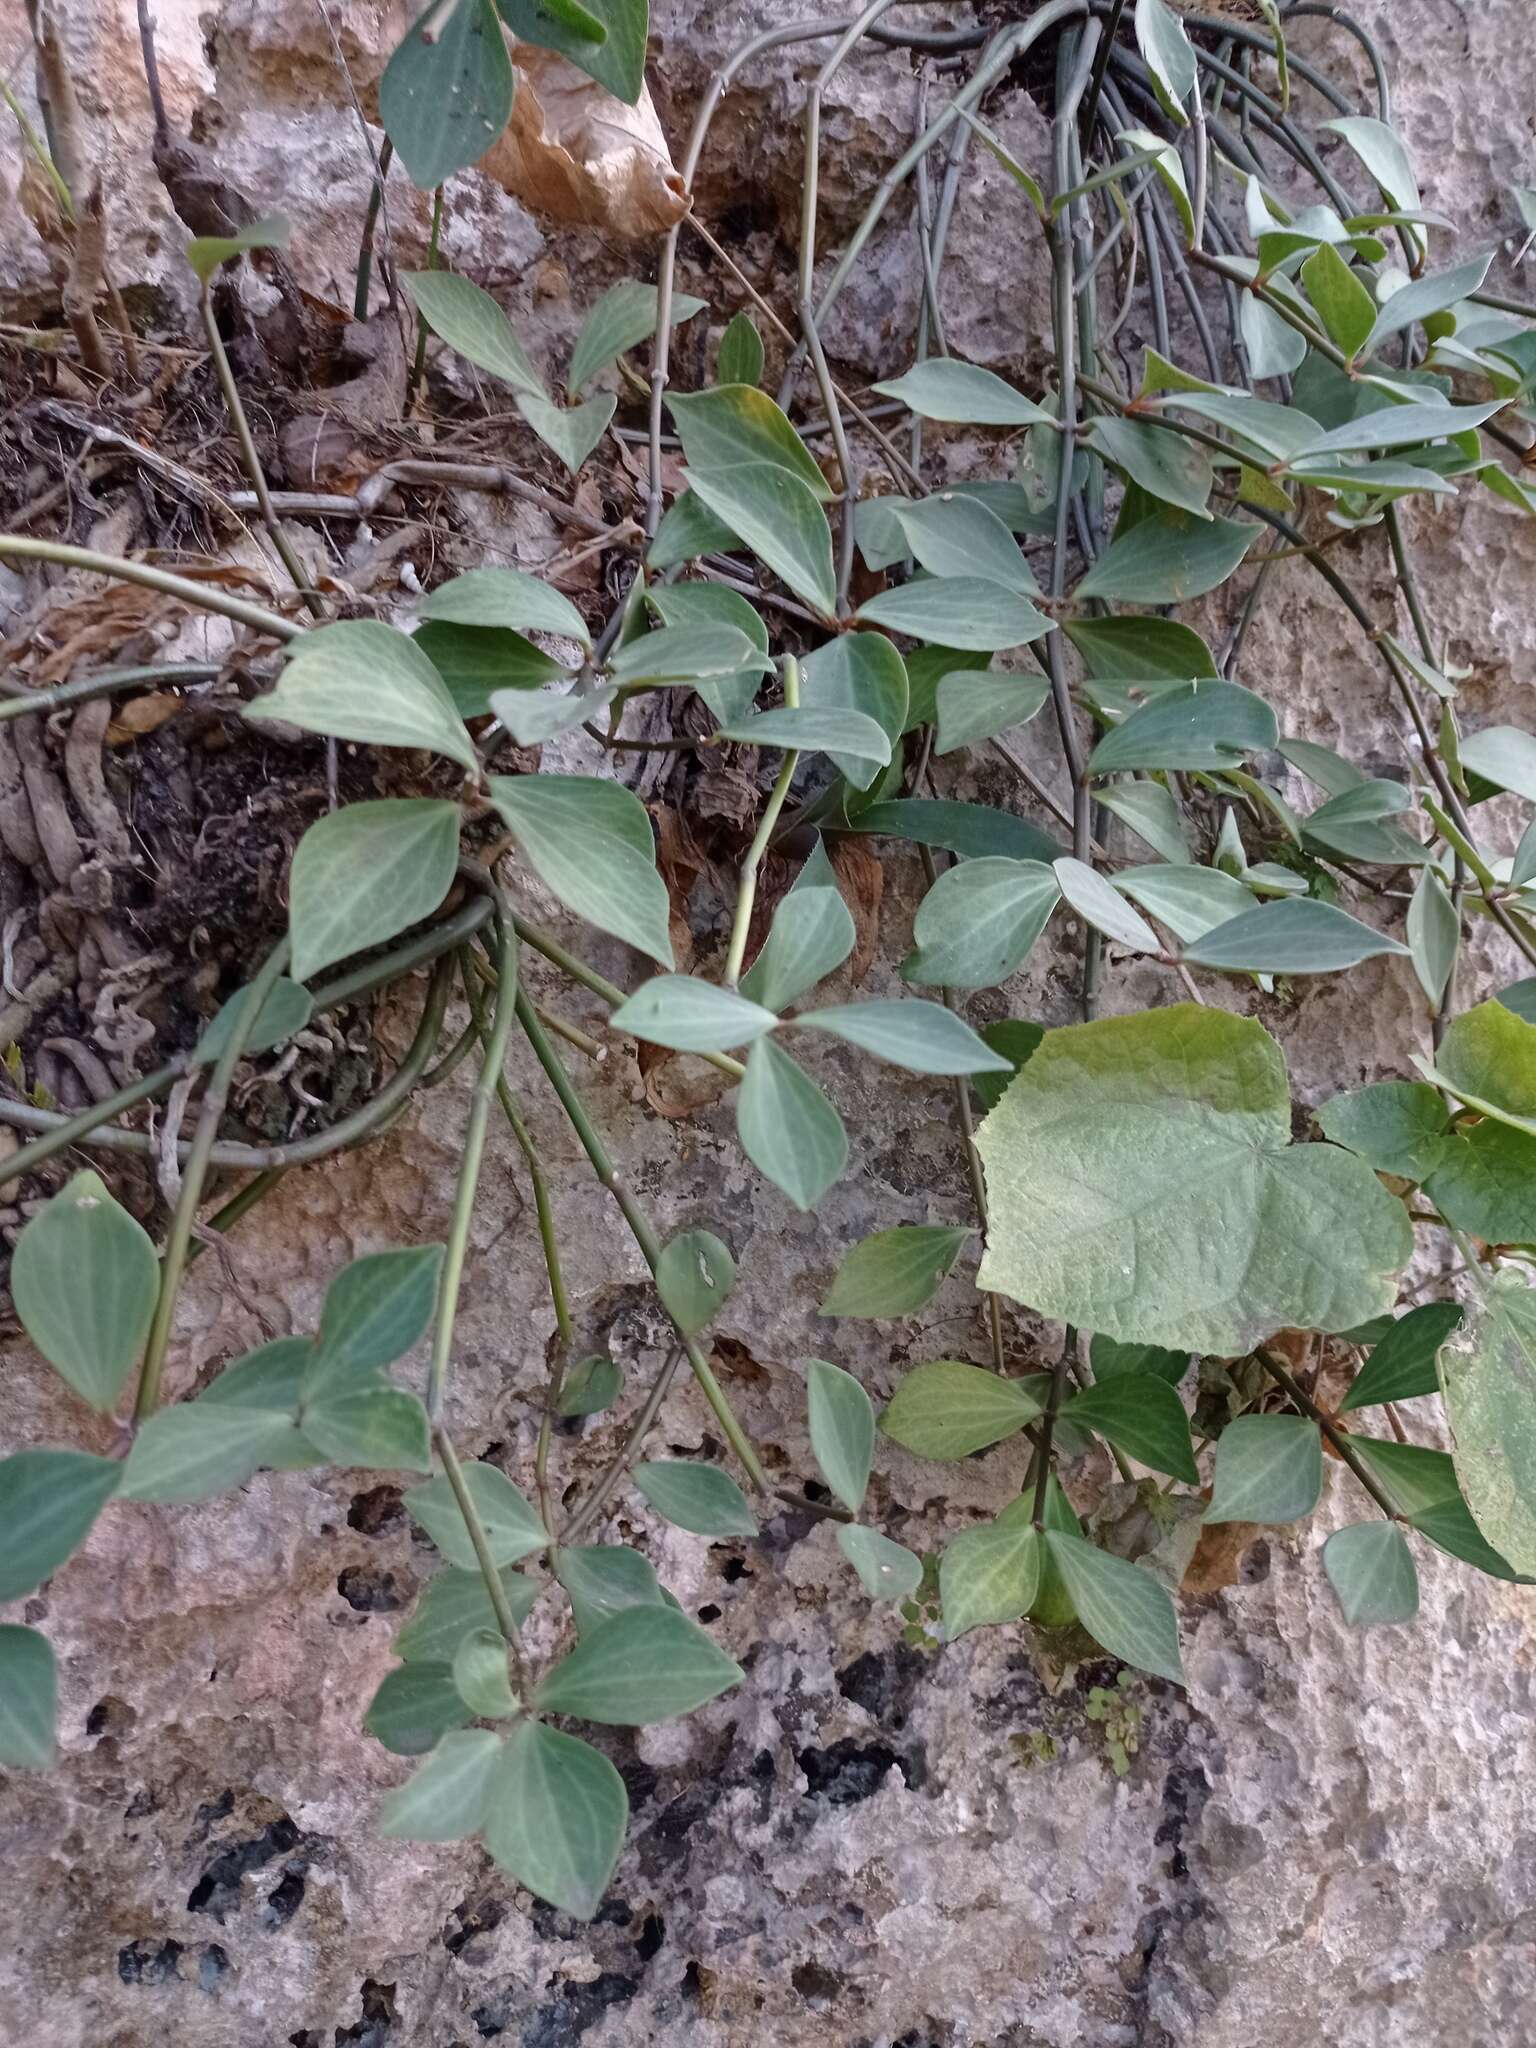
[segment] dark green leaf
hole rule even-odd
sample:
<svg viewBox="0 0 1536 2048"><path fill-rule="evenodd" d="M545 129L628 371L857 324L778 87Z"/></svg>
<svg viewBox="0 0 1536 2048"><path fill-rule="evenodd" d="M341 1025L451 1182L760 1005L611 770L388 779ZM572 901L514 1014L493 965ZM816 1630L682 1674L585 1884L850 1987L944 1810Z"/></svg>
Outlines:
<svg viewBox="0 0 1536 2048"><path fill-rule="evenodd" d="M503 18L517 38L559 52L621 101L634 106L642 93L649 19L647 0L496 0Z"/></svg>
<svg viewBox="0 0 1536 2048"><path fill-rule="evenodd" d="M836 613L836 592L830 528L816 492L797 474L773 462L739 462L717 470L690 469L686 475L693 494L803 600L828 619Z"/></svg>
<svg viewBox="0 0 1536 2048"><path fill-rule="evenodd" d="M1376 306L1366 286L1333 245L1322 243L1302 266L1301 280L1332 341L1351 359L1361 351L1370 339L1376 318Z"/></svg>
<svg viewBox="0 0 1536 2048"><path fill-rule="evenodd" d="M962 669L942 677L936 694L937 734L935 752L941 756L1013 728L1034 717L1050 695L1050 684L1045 677Z"/></svg>
<svg viewBox="0 0 1536 2048"><path fill-rule="evenodd" d="M983 805L955 801L899 798L874 803L851 820L849 828L865 834L888 836L957 853L968 859L992 855L1019 861L1053 861L1062 849L1045 834L1012 814Z"/></svg>
<svg viewBox="0 0 1536 2048"><path fill-rule="evenodd" d="M607 1355L598 1354L583 1358L574 1365L563 1379L556 1412L565 1417L578 1417L596 1413L611 1405L621 1389L622 1379L618 1365Z"/></svg>
<svg viewBox="0 0 1536 2048"><path fill-rule="evenodd" d="M1112 541L1102 557L1076 587L1074 598L1079 601L1095 597L1120 603L1171 604L1201 596L1226 580L1246 554L1261 529L1220 518L1202 518L1176 507L1155 512Z"/></svg>
<svg viewBox="0 0 1536 2048"><path fill-rule="evenodd" d="M911 1314L931 1300L972 1233L968 1227L900 1226L868 1236L846 1256L818 1313L829 1316L887 1317Z"/></svg>
<svg viewBox="0 0 1536 2048"><path fill-rule="evenodd" d="M1350 1441L1358 1459L1376 1479L1394 1507L1401 1515L1412 1515L1458 1497L1457 1473L1452 1458L1443 1451L1369 1436L1356 1431Z"/></svg>
<svg viewBox="0 0 1536 2048"><path fill-rule="evenodd" d="M698 393L669 392L667 398L690 470L713 475L739 467L773 466L788 472L822 503L830 502L835 493L781 409L763 392L748 385L723 385Z"/></svg>
<svg viewBox="0 0 1536 2048"><path fill-rule="evenodd" d="M880 1418L881 1431L918 1457L953 1462L1018 1433L1041 1412L1042 1393L1048 1381L1040 1374L1027 1381L1006 1379L960 1360L941 1360L917 1366L906 1375Z"/></svg>
<svg viewBox="0 0 1536 2048"><path fill-rule="evenodd" d="M117 1461L70 1450L35 1449L18 1452L0 1462L0 1526L4 1532L4 1548L0 1552L0 1602L8 1602L28 1592L48 1578L80 1545L105 1502L117 1489L123 1468Z"/></svg>
<svg viewBox="0 0 1536 2048"><path fill-rule="evenodd" d="M379 118L414 184L427 192L479 160L500 136L510 116L514 97L514 73L492 0L458 0L445 15L440 0L434 0L399 43L378 84Z"/></svg>
<svg viewBox="0 0 1536 2048"><path fill-rule="evenodd" d="M1184 1681L1175 1612L1170 1597L1150 1572L1100 1549L1080 1537L1052 1528L1044 1539L1082 1624L1099 1644L1123 1662L1183 1685Z"/></svg>
<svg viewBox="0 0 1536 2048"><path fill-rule="evenodd" d="M665 1603L626 1607L581 1640L573 1651L547 1672L536 1690L534 1704L543 1712L577 1717L610 1725L639 1726L691 1712L743 1678L741 1668L693 1621Z"/></svg>
<svg viewBox="0 0 1536 2048"><path fill-rule="evenodd" d="M1154 498L1180 508L1203 520L1210 517L1207 506L1215 475L1207 453L1171 428L1107 415L1093 419L1085 436L1086 444Z"/></svg>
<svg viewBox="0 0 1536 2048"><path fill-rule="evenodd" d="M17 1769L48 1769L54 1761L57 1684L54 1654L46 1638L33 1629L16 1625L0 1625L0 1766Z"/></svg>
<svg viewBox="0 0 1536 2048"><path fill-rule="evenodd" d="M737 1097L737 1131L746 1156L800 1209L809 1211L840 1175L847 1161L847 1138L841 1119L822 1091L772 1037L766 1037L753 1046Z"/></svg>
<svg viewBox="0 0 1536 2048"><path fill-rule="evenodd" d="M477 1717L493 1719L506 1718L516 1712L518 1703L509 1682L506 1640L493 1627L470 1631L460 1642L454 1654L451 1666L455 1687L466 1704Z"/></svg>
<svg viewBox="0 0 1536 2048"><path fill-rule="evenodd" d="M1440 1351L1440 1376L1453 1442L1456 1475L1479 1530L1517 1572L1536 1573L1536 1347L1536 1296L1514 1270L1506 1268L1491 1278L1475 1310ZM1414 1502L1410 1512L1431 1502Z"/></svg>
<svg viewBox="0 0 1536 2048"><path fill-rule="evenodd" d="M1093 676L1119 680L1183 680L1216 674L1215 660L1205 641L1188 626L1164 618L1127 615L1064 621L1064 630Z"/></svg>
<svg viewBox="0 0 1536 2048"><path fill-rule="evenodd" d="M470 571L438 587L422 602L422 616L429 621L477 628L510 630L519 634L534 630L573 640L583 647L590 646L590 635L583 619L569 599L535 577L514 569L493 567Z"/></svg>
<svg viewBox="0 0 1536 2048"><path fill-rule="evenodd" d="M1322 1489L1321 1435L1316 1424L1307 1418L1277 1415L1241 1415L1226 1426L1217 1445L1211 1500L1204 1517L1206 1524L1233 1521L1280 1524L1297 1521L1315 1508Z"/></svg>
<svg viewBox="0 0 1536 2048"><path fill-rule="evenodd" d="M735 1263L727 1246L708 1230L697 1229L681 1232L666 1243L657 1262L654 1279L664 1307L680 1330L690 1336L705 1328L719 1312L731 1292L735 1278Z"/></svg>
<svg viewBox="0 0 1536 2048"><path fill-rule="evenodd" d="M718 1466L683 1460L644 1461L634 1469L634 1483L646 1499L665 1519L690 1532L717 1538L756 1535L757 1523L744 1494L734 1480Z"/></svg>
<svg viewBox="0 0 1536 2048"><path fill-rule="evenodd" d="M261 1003L254 1026L245 1038L244 1049L247 1054L268 1050L288 1040L309 1022L314 1006L308 991L287 976L278 976ZM190 1059L193 1065L214 1063L225 1049L246 990L241 988L225 1001L199 1039Z"/></svg>
<svg viewBox="0 0 1536 2048"><path fill-rule="evenodd" d="M33 1345L78 1394L101 1412L111 1411L148 1333L159 1290L159 1264L150 1239L139 1224L116 1202L97 1173L81 1170L27 1224L16 1241L9 1278L16 1313Z"/></svg>
<svg viewBox="0 0 1536 2048"><path fill-rule="evenodd" d="M506 690L532 691L570 671L518 633L506 628L472 626L428 620L412 637L440 674L461 718L468 719L489 714L491 693Z"/></svg>
<svg viewBox="0 0 1536 2048"><path fill-rule="evenodd" d="M279 214L258 220L228 236L199 236L188 244L186 252L188 262L202 283L207 284L223 264L238 255L257 248L281 248L287 245L290 231L287 219Z"/></svg>
<svg viewBox="0 0 1536 2048"><path fill-rule="evenodd" d="M612 1763L588 1743L526 1718L515 1724L490 1775L483 1827L485 1845L498 1865L537 1896L581 1921L596 1914L622 1846L629 1808L625 1783Z"/></svg>
<svg viewBox="0 0 1536 2048"><path fill-rule="evenodd" d="M1166 1379L1149 1372L1128 1372L1090 1386L1073 1395L1060 1411L1064 1418L1105 1437L1112 1445L1141 1463L1192 1485L1200 1483L1193 1454L1189 1421L1180 1398Z"/></svg>
<svg viewBox="0 0 1536 2048"><path fill-rule="evenodd" d="M613 654L609 663L610 680L624 688L655 684L693 683L730 678L750 668L760 680L773 666L755 642L736 625L714 620L699 620L670 625L638 636Z"/></svg>
<svg viewBox="0 0 1536 2048"><path fill-rule="evenodd" d="M856 1515L862 1505L867 1486L875 1436L875 1413L862 1385L848 1373L824 1361L812 1358L807 1364L807 1387L811 1444L816 1461L834 1495Z"/></svg>
<svg viewBox="0 0 1536 2048"><path fill-rule="evenodd" d="M1129 1374L1152 1374L1174 1387L1183 1379L1190 1363L1189 1353L1151 1345L1125 1344L1096 1334L1091 1342L1090 1361L1096 1382L1109 1381Z"/></svg>
<svg viewBox="0 0 1536 2048"><path fill-rule="evenodd" d="M465 1726L473 1716L453 1683L451 1664L420 1662L395 1666L386 1676L375 1693L364 1718L364 1728L388 1750L397 1755L417 1755L433 1749L443 1735Z"/></svg>
<svg viewBox="0 0 1536 2048"><path fill-rule="evenodd" d="M548 1535L533 1507L515 1485L497 1468L476 1460L463 1465L463 1481L481 1520L492 1560L498 1567L513 1563L548 1542ZM451 1564L465 1570L478 1569L478 1560L457 1500L446 1476L407 1491L402 1499L409 1513Z"/></svg>
<svg viewBox="0 0 1536 2048"><path fill-rule="evenodd" d="M1488 1575L1507 1581L1530 1584L1532 1579L1519 1573L1489 1545L1478 1528L1465 1501L1458 1495L1410 1514L1409 1524L1445 1552L1466 1562Z"/></svg>
<svg viewBox="0 0 1536 2048"><path fill-rule="evenodd" d="M1447 1141L1444 1154L1424 1188L1430 1200L1444 1218L1462 1232L1490 1244L1536 1243L1536 1137L1489 1118Z"/></svg>
<svg viewBox="0 0 1536 2048"><path fill-rule="evenodd" d="M1004 1018L984 1027L981 1035L987 1044L1009 1062L1009 1071L972 1076L971 1085L987 1111L995 1108L1012 1079L1027 1062L1044 1038L1044 1028L1028 1020Z"/></svg>
<svg viewBox="0 0 1536 2048"><path fill-rule="evenodd" d="M685 487L675 498L664 514L646 557L648 566L659 573L710 553L731 553L741 549L744 543L734 529L708 507L695 490Z"/></svg>
<svg viewBox="0 0 1536 2048"><path fill-rule="evenodd" d="M1409 1399L1438 1392L1439 1384L1436 1360L1440 1347L1463 1319L1460 1307L1456 1303L1438 1302L1412 1309L1397 1320L1375 1346L1367 1362L1353 1382L1339 1412L1345 1413L1372 1405Z"/></svg>

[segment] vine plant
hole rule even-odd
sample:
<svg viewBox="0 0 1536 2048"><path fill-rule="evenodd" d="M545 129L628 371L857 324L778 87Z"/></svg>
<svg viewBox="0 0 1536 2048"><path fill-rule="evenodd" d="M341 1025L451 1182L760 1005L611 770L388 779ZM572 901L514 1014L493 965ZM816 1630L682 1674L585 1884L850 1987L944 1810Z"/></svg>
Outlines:
<svg viewBox="0 0 1536 2048"><path fill-rule="evenodd" d="M1513 728L1469 730L1399 522L1402 501L1490 491L1528 514L1536 310L1487 291L1488 254L1444 268L1373 46L1333 8L1262 1L1263 29L1146 0L1055 0L997 32L889 30L879 0L854 19L769 31L735 55L704 98L682 168L691 185L714 111L738 74L771 47L831 42L807 99L799 306L780 385L769 397L759 327L738 313L705 390L670 387L670 333L704 309L673 287L681 223L663 246L656 284L621 284L593 307L558 403L494 299L438 269L406 280L426 328L494 379L573 473L611 426L617 401L588 385L649 336L652 356L646 543L625 600L601 632L536 577L481 567L431 592L412 631L366 619L299 621L160 569L14 537L0 551L146 581L280 645L281 679L246 715L365 745L426 750L463 775L460 794L348 803L309 828L292 861L290 931L186 1057L74 1117L6 1098L0 1119L35 1134L0 1167L10 1181L67 1148L146 1153L150 1138L121 1119L193 1067L205 1076L163 1248L84 1170L29 1223L14 1251L13 1298L31 1339L84 1402L122 1421L115 1455L29 1448L0 1463L0 1598L24 1595L60 1566L108 1502L201 1500L266 1469L335 1465L421 1473L405 1504L444 1560L403 1629L366 1725L390 1749L425 1759L383 1808L387 1832L435 1841L477 1834L517 1880L577 1916L596 1911L626 1828L624 1784L599 1748L554 1723L637 1724L692 1710L743 1676L634 1548L598 1540L621 1488L704 1537L749 1535L775 1489L711 1368L707 1332L735 1278L730 1250L707 1229L663 1241L614 1164L519 969L529 949L609 1005L614 1032L709 1059L733 1080L741 1149L796 1208L816 1206L848 1163L844 1122L796 1052L820 1034L951 1087L976 1199L974 1225L899 1226L850 1247L822 1311L833 1318L911 1315L983 1238L977 1283L992 1304L992 1363L937 1358L906 1373L882 1415L849 1371L808 1360L809 1430L844 1556L874 1600L911 1601L924 1563L864 1517L877 1430L919 1457L955 1461L1012 1441L1017 1500L947 1543L938 1573L942 1629L1072 1621L1122 1663L1180 1682L1175 1543L1128 1561L1086 1534L1056 1476L1063 1451L1101 1437L1166 1529L1299 1521L1319 1502L1325 1445L1348 1470L1361 1516L1328 1537L1321 1560L1349 1623L1404 1623L1417 1610L1416 1541L1509 1580L1536 1568L1536 977L1459 1010L1457 955L1473 927L1536 966L1536 822L1501 852L1509 804L1536 805L1536 740ZM192 1399L160 1402L179 1293L214 1171L245 1176L209 1222L226 1231L292 1166L366 1137L465 1059L479 1063L446 1239L357 1259L334 1277L316 1331L258 1347ZM677 974L647 810L619 778L496 769L498 753L584 728L623 759L625 713L645 693L697 691L723 739L775 759L717 972ZM612 1360L578 1357L545 1172L504 1068L510 1034L521 1033L652 1272L676 1339L583 1499L551 1478L553 1417L600 1414L623 1397ZM457 1453L443 1416L487 1128L500 1111L528 1163L558 1335L527 1485ZM1306 559L1359 630L1407 720L1402 778L1373 776L1283 721L1286 707L1241 680L1244 638L1274 561ZM377 1099L317 1139L261 1149L221 1134L234 1069L324 1009L426 970L416 1038ZM970 152L980 145L1016 180L1019 264L1039 240L1054 281L1054 368L1034 394L945 351L937 283ZM1316 1112L1322 1141L1295 1143L1284 1058L1243 997L1401 955L1397 996L1424 1028L1416 1073L1341 1094ZM396 154L425 187L475 159L508 114L514 80L491 0L437 0L385 74L380 106ZM816 242L819 111L828 83L863 36L906 47L950 84L823 281ZM860 251L910 179L925 299L915 362L856 406L831 375L821 336ZM820 1001L856 936L823 835L915 844L930 867L899 1000ZM499 1L505 20L632 100L642 88L644 0ZM1047 823L935 794L934 762L1006 739L1049 705L1064 771L1056 789L1023 770ZM1081 932L1080 1022L965 1021L971 993L1000 988L1069 916ZM0 1759L42 1766L54 1749L54 1660L39 1631L0 1627ZM984 95L1022 57L1054 52L1050 164L1016 163L985 120ZM620 990L525 915L522 875L660 970ZM686 1362L738 1467L646 1456L659 1408ZM1365 50L1379 99L1366 113L1285 40L1306 15L1334 16ZM1018 451L1012 478L927 485L925 423L956 423ZM1157 340L1132 391L1110 351L1109 281L1145 291ZM1105 976L1130 957L1167 971L1166 1005L1098 1017ZM1418 1235L1461 1269L1465 1297L1397 1309ZM770 846L811 847L749 965L758 874ZM1243 603L1221 654L1169 609L1242 579ZM1384 536L1409 630L1356 592L1347 564ZM1064 1327L1049 1370L1009 1349L998 1296ZM571 1640L541 1671L521 1634L537 1602L565 1601ZM1395 1406L1441 1395L1454 1452L1407 1442ZM792 419L809 369L832 452L819 461ZM1325 1346L1354 1376L1334 1409L1304 1361ZM278 228L193 247L201 276ZM430 1330L430 1362L419 1392L389 1371ZM869 496L859 466L874 448L907 489ZM1327 158L1292 104L1304 91L1329 107ZM669 419L687 481L667 506L662 461ZM1174 362L1176 304L1199 361ZM1277 786L1288 767L1308 789L1305 814ZM910 416L906 453L876 421ZM1195 1416L1178 1389L1204 1360ZM456 986L465 1028L442 1049Z"/></svg>

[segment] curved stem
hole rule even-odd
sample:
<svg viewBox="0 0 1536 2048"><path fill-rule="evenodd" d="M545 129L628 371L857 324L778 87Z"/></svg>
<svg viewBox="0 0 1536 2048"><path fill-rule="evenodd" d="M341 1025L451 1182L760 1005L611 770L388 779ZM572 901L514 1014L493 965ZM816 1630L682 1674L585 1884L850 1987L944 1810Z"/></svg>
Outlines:
<svg viewBox="0 0 1536 2048"><path fill-rule="evenodd" d="M520 1703L526 1697L528 1686L517 1629L477 1506L467 1486L457 1454L447 1433L439 1424L434 1427L432 1439L465 1525L497 1623L511 1653Z"/></svg>
<svg viewBox="0 0 1536 2048"><path fill-rule="evenodd" d="M0 533L0 559L50 562L138 584L176 598L190 606L224 616L283 642L297 638L306 630L304 626L232 596L211 585L205 585L142 562L115 557L56 541Z"/></svg>

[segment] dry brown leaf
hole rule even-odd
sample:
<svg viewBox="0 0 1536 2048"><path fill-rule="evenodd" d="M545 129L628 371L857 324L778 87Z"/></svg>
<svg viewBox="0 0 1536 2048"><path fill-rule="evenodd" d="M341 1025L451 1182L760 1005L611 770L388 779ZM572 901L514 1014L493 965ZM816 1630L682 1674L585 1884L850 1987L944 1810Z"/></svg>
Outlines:
<svg viewBox="0 0 1536 2048"><path fill-rule="evenodd" d="M694 942L689 915L689 900L695 884L706 871L707 865L680 814L670 808L659 808L655 814L658 837L657 866L667 888L669 900L669 927L677 971L686 974L693 960Z"/></svg>
<svg viewBox="0 0 1536 2048"><path fill-rule="evenodd" d="M1241 1582L1243 1557L1266 1532L1261 1525L1233 1520L1203 1527L1192 1559L1181 1582L1181 1591L1191 1594L1203 1594L1221 1591Z"/></svg>
<svg viewBox="0 0 1536 2048"><path fill-rule="evenodd" d="M849 965L850 980L855 987L862 984L874 960L879 938L879 915L883 894L884 870L866 843L857 839L842 839L832 846L830 858L855 921L856 939Z"/></svg>
<svg viewBox="0 0 1536 2048"><path fill-rule="evenodd" d="M519 79L509 126L477 166L523 204L564 223L596 227L630 238L649 238L669 230L688 211L689 201L646 88L633 108L620 102L563 57L528 44L514 43L511 48Z"/></svg>
<svg viewBox="0 0 1536 2048"><path fill-rule="evenodd" d="M132 699L118 706L116 713L106 728L105 738L108 745L119 747L129 744L137 738L153 732L175 715L183 706L184 700L172 692L154 692Z"/></svg>
<svg viewBox="0 0 1536 2048"><path fill-rule="evenodd" d="M639 1069L649 1105L658 1114L672 1121L686 1118L718 1101L733 1084L730 1077L697 1056L677 1053L642 1041L636 1048Z"/></svg>

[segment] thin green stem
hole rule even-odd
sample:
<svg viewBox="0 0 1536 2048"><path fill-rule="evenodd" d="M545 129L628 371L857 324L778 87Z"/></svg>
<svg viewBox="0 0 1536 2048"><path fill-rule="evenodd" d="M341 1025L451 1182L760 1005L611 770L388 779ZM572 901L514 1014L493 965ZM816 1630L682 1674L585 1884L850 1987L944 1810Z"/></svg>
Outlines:
<svg viewBox="0 0 1536 2048"><path fill-rule="evenodd" d="M439 1422L433 1429L434 1445L465 1524L497 1623L512 1656L520 1702L527 1700L527 1679L517 1629L477 1506L465 1480L461 1464L447 1432Z"/></svg>
<svg viewBox="0 0 1536 2048"><path fill-rule="evenodd" d="M185 686L217 679L223 669L220 663L176 663L144 665L86 675L45 689L30 691L23 689L0 700L0 724L28 716L41 715L147 685Z"/></svg>
<svg viewBox="0 0 1536 2048"><path fill-rule="evenodd" d="M229 1039L214 1065L202 1101L198 1121L161 1262L160 1288L146 1346L135 1406L135 1418L141 1421L156 1409L178 1293L189 1250L198 1207L233 1074L254 1029L265 999L288 961L289 939L284 935L240 998L232 1016Z"/></svg>
<svg viewBox="0 0 1536 2048"><path fill-rule="evenodd" d="M1053 1372L1047 1407L1040 1421L1040 1433L1036 1442L1032 1461L1035 1473L1035 1488L1032 1518L1036 1530L1043 1530L1045 1509L1052 1466L1052 1451L1054 1430L1066 1385L1070 1363L1077 1341L1077 1331L1070 1325L1065 1330L1062 1351Z"/></svg>
<svg viewBox="0 0 1536 2048"><path fill-rule="evenodd" d="M524 990L518 989L516 1001L518 1021L556 1093L599 1180L615 1200L648 1267L655 1274L663 1248L645 1212L620 1175ZM772 1490L758 1455L735 1415L705 1355L695 1339L679 1331L690 1367L726 1438L757 1491L767 1496Z"/></svg>
<svg viewBox="0 0 1536 2048"><path fill-rule="evenodd" d="M722 978L726 987L736 988L743 967L760 867L791 785L798 761L798 752L787 750L753 839L742 864L727 958ZM799 705L799 666L794 655L785 654L782 666L784 700L786 708L793 710Z"/></svg>
<svg viewBox="0 0 1536 2048"><path fill-rule="evenodd" d="M135 583L173 597L193 607L221 615L284 642L298 637L306 627L217 589L134 560L119 558L52 540L0 533L0 559L44 561Z"/></svg>
<svg viewBox="0 0 1536 2048"><path fill-rule="evenodd" d="M404 401L408 413L424 377L426 352L429 330L425 318L418 310L416 348L408 378ZM437 269L443 202L443 188L440 184L434 191L432 217L426 266L429 271Z"/></svg>
<svg viewBox="0 0 1536 2048"><path fill-rule="evenodd" d="M681 1346L673 1346L654 1381L641 1410L619 1450L599 1477L587 1499L574 1510L560 1535L561 1547L570 1547L590 1527L627 1472L632 1468L645 1438L653 1426L684 1353Z"/></svg>

